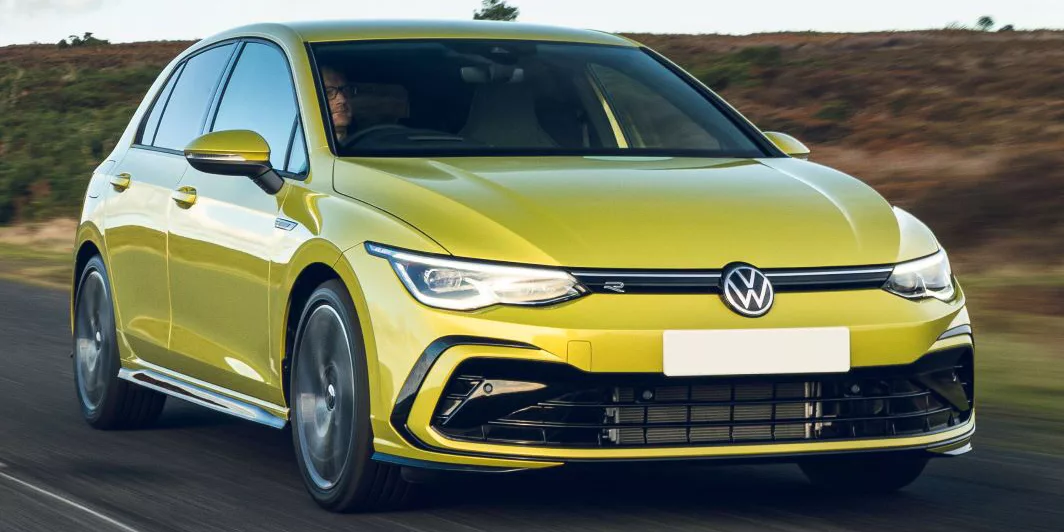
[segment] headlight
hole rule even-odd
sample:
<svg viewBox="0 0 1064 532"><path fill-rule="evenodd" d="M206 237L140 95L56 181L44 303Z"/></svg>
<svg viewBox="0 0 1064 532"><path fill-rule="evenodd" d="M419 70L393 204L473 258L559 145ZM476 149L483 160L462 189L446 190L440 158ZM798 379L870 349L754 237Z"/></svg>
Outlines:
<svg viewBox="0 0 1064 532"><path fill-rule="evenodd" d="M935 298L944 301L951 301L955 294L949 262L945 252L941 250L934 254L923 258L901 263L895 266L891 275L884 286L887 291L909 299Z"/></svg>
<svg viewBox="0 0 1064 532"><path fill-rule="evenodd" d="M545 305L580 297L588 291L570 275L563 271L544 268L502 265L428 255L393 249L367 242L366 249L372 255L388 259L401 281L412 295L423 304L434 307L453 310L473 310L497 304L512 305Z"/></svg>

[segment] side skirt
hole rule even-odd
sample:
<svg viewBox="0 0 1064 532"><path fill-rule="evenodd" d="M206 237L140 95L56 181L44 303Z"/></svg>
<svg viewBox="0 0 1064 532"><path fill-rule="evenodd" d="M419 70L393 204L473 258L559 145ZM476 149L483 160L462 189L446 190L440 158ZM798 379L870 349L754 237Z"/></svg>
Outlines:
<svg viewBox="0 0 1064 532"><path fill-rule="evenodd" d="M172 377L150 369L131 370L123 367L119 372L119 378L133 383L207 408L278 429L282 428L287 424L286 420L271 413L260 407L222 394L180 379Z"/></svg>

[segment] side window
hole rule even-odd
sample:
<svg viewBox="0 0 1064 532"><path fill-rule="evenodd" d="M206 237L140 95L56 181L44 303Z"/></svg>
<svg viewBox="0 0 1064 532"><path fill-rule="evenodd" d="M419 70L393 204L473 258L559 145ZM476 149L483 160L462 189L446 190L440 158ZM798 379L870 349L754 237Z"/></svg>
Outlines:
<svg viewBox="0 0 1064 532"><path fill-rule="evenodd" d="M218 81L234 49L234 43L208 50L197 55L188 60L171 94L156 133L153 146L177 150L181 150L193 139L199 135L202 123Z"/></svg>
<svg viewBox="0 0 1064 532"><path fill-rule="evenodd" d="M289 153L290 153L285 169L287 171L296 174L302 174L307 172L307 154L302 125L297 118Z"/></svg>
<svg viewBox="0 0 1064 532"><path fill-rule="evenodd" d="M590 67L599 82L631 144L637 148L659 148L720 149L722 144L690 116L679 109L658 91L654 91L635 79L617 70L593 63Z"/></svg>
<svg viewBox="0 0 1064 532"><path fill-rule="evenodd" d="M146 145L151 145L154 140L161 116L175 84L185 64L182 64L175 68L165 86L161 89L145 122L142 130L136 139L136 143Z"/></svg>
<svg viewBox="0 0 1064 532"><path fill-rule="evenodd" d="M248 43L241 54L224 91L213 126L212 131L243 129L255 131L267 141L271 150L271 163L276 169L284 168L294 120L297 115L295 94L286 60L282 53L274 47L259 43Z"/></svg>

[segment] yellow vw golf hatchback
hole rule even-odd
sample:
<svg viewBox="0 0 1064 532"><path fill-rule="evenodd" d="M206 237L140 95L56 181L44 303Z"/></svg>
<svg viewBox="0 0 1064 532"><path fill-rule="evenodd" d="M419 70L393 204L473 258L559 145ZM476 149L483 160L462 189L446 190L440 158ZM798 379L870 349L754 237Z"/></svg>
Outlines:
<svg viewBox="0 0 1064 532"><path fill-rule="evenodd" d="M808 161L805 146L784 134L763 132L668 59L626 38L598 32L490 22L324 22L246 26L203 40L177 57L154 83L117 145L90 180L77 237L72 308L76 389L85 419L97 429L140 427L157 419L167 395L279 429L289 426L306 489L321 506L337 512L395 507L407 499L420 469L496 472L549 468L569 463L735 459L797 462L815 485L852 491L893 491L915 480L931 457L963 454L974 432L973 338L963 296L944 252L929 228L855 178Z"/></svg>

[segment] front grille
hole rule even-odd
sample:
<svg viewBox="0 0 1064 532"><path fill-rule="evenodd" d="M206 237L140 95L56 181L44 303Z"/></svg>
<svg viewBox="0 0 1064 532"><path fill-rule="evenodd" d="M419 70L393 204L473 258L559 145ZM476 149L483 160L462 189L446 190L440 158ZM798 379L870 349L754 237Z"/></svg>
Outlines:
<svg viewBox="0 0 1064 532"><path fill-rule="evenodd" d="M580 269L569 272L592 293L623 294L701 294L720 293L722 270L624 270L602 269ZM893 270L891 265L845 267L781 269L769 269L763 270L776 292L806 292L811 291L877 289L883 286Z"/></svg>
<svg viewBox="0 0 1064 532"><path fill-rule="evenodd" d="M433 426L448 438L467 441L560 447L684 446L859 439L918 435L939 432L964 422L970 416L973 394L970 350L929 368L921 366L853 371L842 375L809 377L793 376L725 379L719 378L670 378L648 375L597 375L582 373L560 365L501 363L497 361L475 361L462 366L446 388L433 419Z"/></svg>

